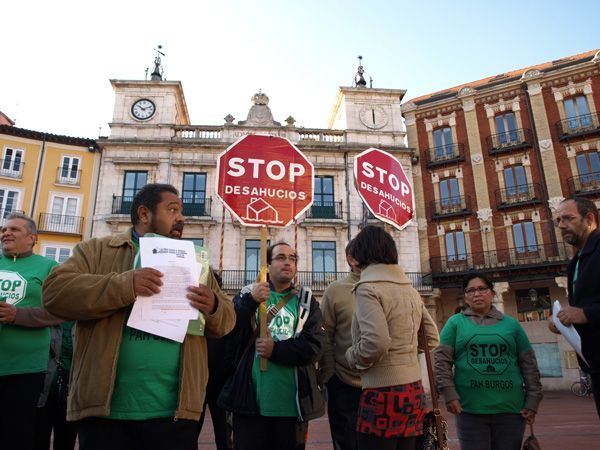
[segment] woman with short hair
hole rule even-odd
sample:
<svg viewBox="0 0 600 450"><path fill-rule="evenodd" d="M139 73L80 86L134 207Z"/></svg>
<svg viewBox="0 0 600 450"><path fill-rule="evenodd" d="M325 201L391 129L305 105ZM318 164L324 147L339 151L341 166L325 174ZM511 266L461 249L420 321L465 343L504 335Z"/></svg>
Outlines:
<svg viewBox="0 0 600 450"><path fill-rule="evenodd" d="M357 368L361 372L362 392L359 406L357 426L359 450L375 449L413 450L417 436L422 434L423 420L425 413L425 395L421 380L421 370L418 359L418 330L422 321L432 349L440 342L437 329L420 296L398 264L398 255L393 238L380 227L366 226L355 238L350 253L361 269L360 279L354 288L356 307L352 325L352 346L346 351L346 357L351 367Z"/></svg>

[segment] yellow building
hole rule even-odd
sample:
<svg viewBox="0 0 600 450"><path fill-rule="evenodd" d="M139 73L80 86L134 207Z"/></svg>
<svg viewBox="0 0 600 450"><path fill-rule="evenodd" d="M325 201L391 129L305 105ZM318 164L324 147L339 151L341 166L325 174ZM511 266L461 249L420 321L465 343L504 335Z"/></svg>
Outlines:
<svg viewBox="0 0 600 450"><path fill-rule="evenodd" d="M0 224L3 224L11 212L23 212L34 219L38 227L39 237L35 252L62 262L71 255L72 249L78 242L91 236L93 221L93 214L100 163L100 151L94 140L52 134L24 129L0 123Z"/></svg>

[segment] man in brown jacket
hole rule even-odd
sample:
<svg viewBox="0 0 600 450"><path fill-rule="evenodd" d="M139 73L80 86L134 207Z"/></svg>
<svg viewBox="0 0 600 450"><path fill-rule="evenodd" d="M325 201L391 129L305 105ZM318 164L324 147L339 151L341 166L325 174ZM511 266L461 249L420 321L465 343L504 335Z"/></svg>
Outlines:
<svg viewBox="0 0 600 450"><path fill-rule="evenodd" d="M178 239L182 237L183 225L182 204L177 190L172 185L148 184L133 198L131 216L133 227L121 235L82 242L75 248L73 256L52 272L44 284L43 301L48 310L59 317L77 321L68 405L67 420L78 421L80 450L175 449L188 450L197 449L196 427L203 405L208 374L206 341L204 337L188 334L182 344L125 326L137 295L150 296L160 291L162 273L152 268L134 268L134 258L139 249L139 238L150 232ZM217 337L227 334L235 325L235 315L232 303L221 291L211 275L206 285L188 287L188 298L192 306L204 314L206 321L205 333Z"/></svg>
<svg viewBox="0 0 600 450"><path fill-rule="evenodd" d="M346 257L351 270L348 276L343 279L332 282L324 292L321 303L321 307L326 338L322 357L320 363L320 374L327 387L327 402L329 422L333 444L335 450L355 450L357 446L356 425L359 402L362 391L360 373L355 369L350 367L345 357L345 353L352 344L351 328L356 302L351 288L360 280L360 269L355 259L349 255L353 240L346 247Z"/></svg>

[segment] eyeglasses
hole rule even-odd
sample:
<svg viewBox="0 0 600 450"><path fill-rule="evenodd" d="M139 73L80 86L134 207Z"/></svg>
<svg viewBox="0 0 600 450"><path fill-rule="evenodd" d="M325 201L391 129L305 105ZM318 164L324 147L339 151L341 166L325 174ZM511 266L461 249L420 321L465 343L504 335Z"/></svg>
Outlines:
<svg viewBox="0 0 600 450"><path fill-rule="evenodd" d="M484 294L490 291L490 288L486 286L480 286L482 287L474 288L468 288L464 291L467 296L472 296L476 294L477 292L481 294Z"/></svg>
<svg viewBox="0 0 600 450"><path fill-rule="evenodd" d="M573 222L573 221L578 218L575 216L559 216L554 220L555 226L559 227L561 222L566 224L569 223Z"/></svg>
<svg viewBox="0 0 600 450"><path fill-rule="evenodd" d="M273 260L280 262L283 262L288 261L292 263L296 263L297 259L296 255L290 255L288 256L286 255L281 254L274 257Z"/></svg>

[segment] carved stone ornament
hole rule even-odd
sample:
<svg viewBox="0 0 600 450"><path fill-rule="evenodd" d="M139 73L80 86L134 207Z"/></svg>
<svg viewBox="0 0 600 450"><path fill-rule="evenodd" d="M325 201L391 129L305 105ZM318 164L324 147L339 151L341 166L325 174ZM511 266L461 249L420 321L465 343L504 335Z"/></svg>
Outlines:
<svg viewBox="0 0 600 450"><path fill-rule="evenodd" d="M528 80L542 75L542 74L539 70L535 69L531 69L524 72L521 78L523 80Z"/></svg>
<svg viewBox="0 0 600 450"><path fill-rule="evenodd" d="M483 208L477 211L477 218L482 222L486 222L490 220L491 220L493 213L491 208Z"/></svg>
<svg viewBox="0 0 600 450"><path fill-rule="evenodd" d="M285 120L288 126L293 126L296 121L290 114Z"/></svg>
<svg viewBox="0 0 600 450"><path fill-rule="evenodd" d="M483 158L481 154L477 153L473 153L471 156L471 160L474 165L482 164L483 162Z"/></svg>
<svg viewBox="0 0 600 450"><path fill-rule="evenodd" d="M403 112L407 112L416 110L417 108L416 104L413 103L413 102L409 102L401 105L401 109Z"/></svg>
<svg viewBox="0 0 600 450"><path fill-rule="evenodd" d="M226 125L233 125L233 121L236 119L230 114L228 114L228 115L224 117L224 119L226 123Z"/></svg>
<svg viewBox="0 0 600 450"><path fill-rule="evenodd" d="M565 198L560 196L558 197L553 197L549 198L548 203L551 210L554 214L556 212L559 205L564 199Z"/></svg>
<svg viewBox="0 0 600 450"><path fill-rule="evenodd" d="M468 86L464 86L466 87L461 88L459 92L458 93L458 97L462 97L471 95L475 94L475 89L472 88Z"/></svg>
<svg viewBox="0 0 600 450"><path fill-rule="evenodd" d="M239 125L252 126L262 126L266 127L281 126L281 123L274 121L271 110L268 106L269 99L267 95L261 92L260 92L251 97L254 104L250 109L247 118L247 120L238 122Z"/></svg>
<svg viewBox="0 0 600 450"><path fill-rule="evenodd" d="M592 62L596 63L600 63L600 49L595 55L593 59L592 58Z"/></svg>
<svg viewBox="0 0 600 450"><path fill-rule="evenodd" d="M541 151L547 151L552 149L552 140L550 139L545 139L547 140L543 140L539 141L540 152Z"/></svg>

